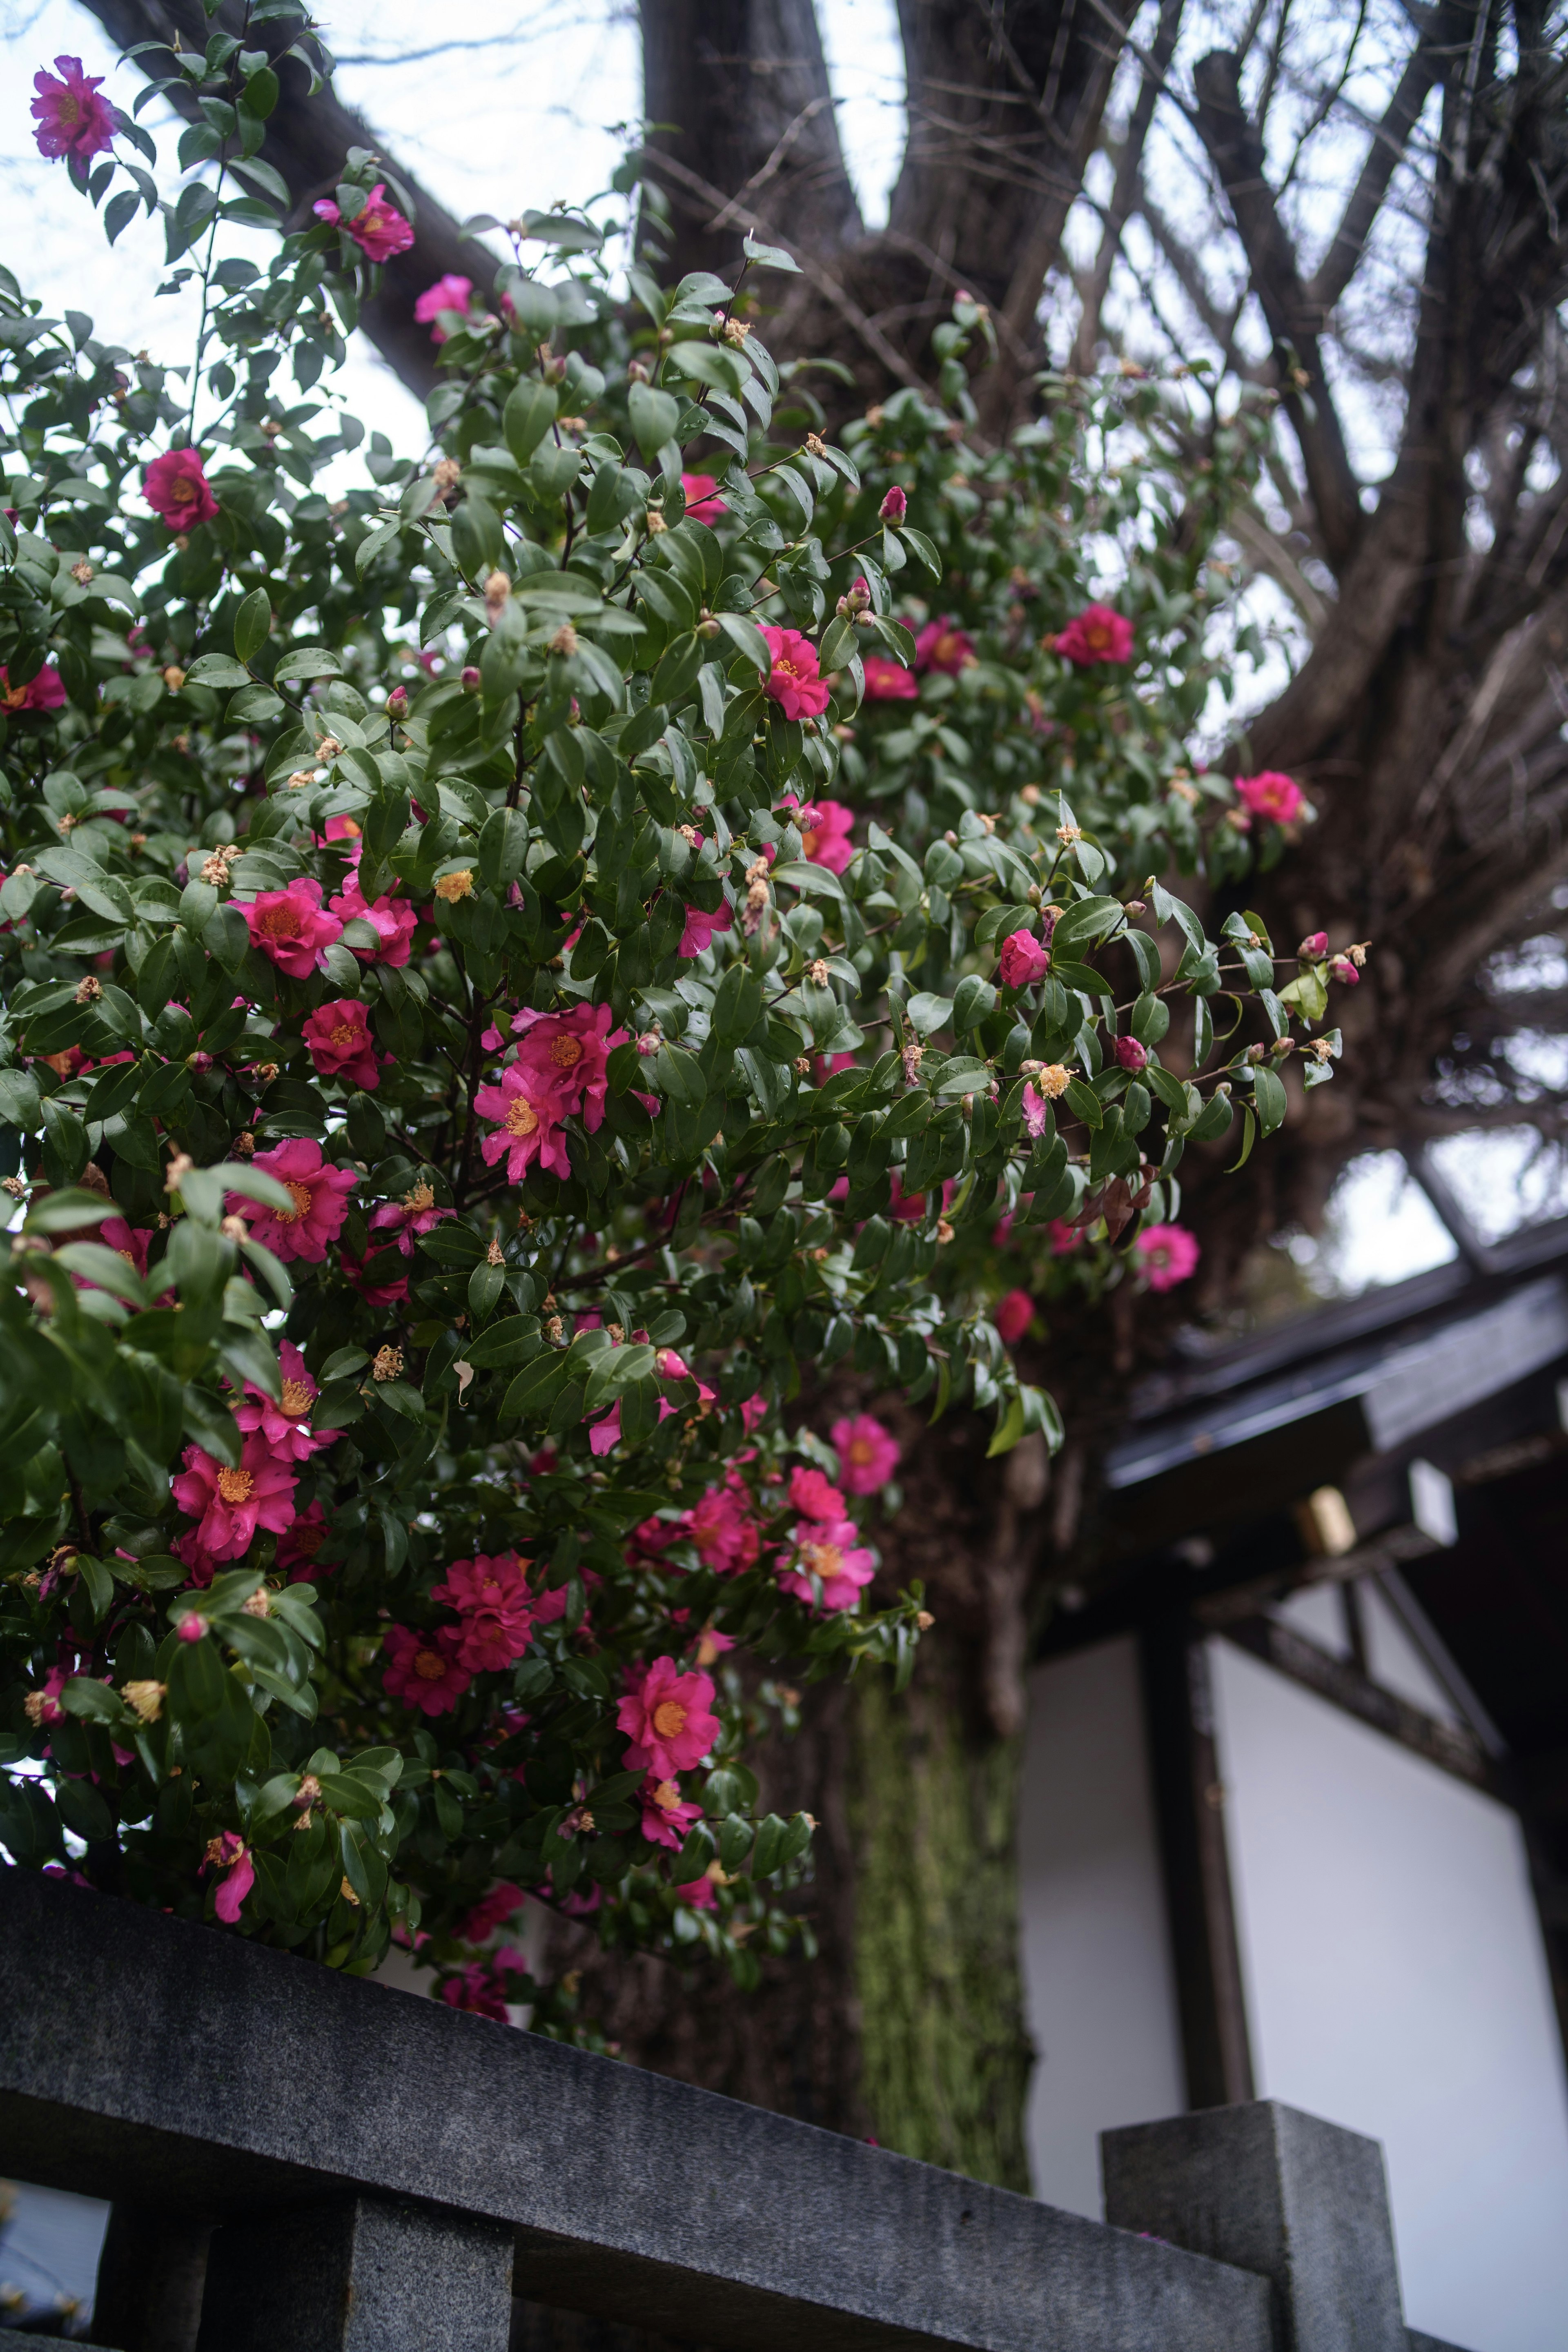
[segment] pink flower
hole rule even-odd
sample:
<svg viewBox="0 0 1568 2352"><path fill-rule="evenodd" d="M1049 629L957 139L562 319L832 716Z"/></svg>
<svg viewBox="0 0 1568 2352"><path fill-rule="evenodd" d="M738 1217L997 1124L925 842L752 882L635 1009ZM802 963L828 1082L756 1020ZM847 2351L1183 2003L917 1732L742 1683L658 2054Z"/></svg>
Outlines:
<svg viewBox="0 0 1568 2352"><path fill-rule="evenodd" d="M282 1389L280 1402L247 1380L245 1385L245 1399L236 1410L236 1423L245 1432L259 1431L267 1445L285 1461L303 1462L336 1438L338 1431L311 1432L308 1422L319 1391L298 1348L285 1338L279 1348Z"/></svg>
<svg viewBox="0 0 1568 2352"><path fill-rule="evenodd" d="M344 224L339 205L331 199L319 200L312 207L317 216L331 225L345 226L350 236L361 246L370 262L379 263L413 247L416 236L409 223L386 198L384 182L374 185L360 213Z"/></svg>
<svg viewBox="0 0 1568 2352"><path fill-rule="evenodd" d="M852 1495L869 1495L880 1491L894 1476L901 1451L889 1431L872 1416L862 1414L834 1423L831 1432L832 1442L839 1456L841 1485Z"/></svg>
<svg viewBox="0 0 1568 2352"><path fill-rule="evenodd" d="M799 631L765 625L761 631L772 656L772 671L763 691L781 707L787 720L818 716L826 709L830 697L829 686L819 676L817 649Z"/></svg>
<svg viewBox="0 0 1568 2352"><path fill-rule="evenodd" d="M703 474L682 473L681 485L686 502L686 516L689 519L710 527L721 513L729 511L728 502L721 497L714 495L717 486L715 478Z"/></svg>
<svg viewBox="0 0 1568 2352"><path fill-rule="evenodd" d="M482 1961L472 1961L441 1981L437 1997L448 2006L505 2024L509 2022L504 1984L489 1965Z"/></svg>
<svg viewBox="0 0 1568 2352"><path fill-rule="evenodd" d="M472 1675L461 1666L458 1656L463 1638L458 1628L444 1627L432 1633L418 1633L398 1624L387 1628L384 1646L388 1667L383 1684L388 1694L432 1717L450 1711L469 1685Z"/></svg>
<svg viewBox="0 0 1568 2352"><path fill-rule="evenodd" d="M581 1003L564 1013L544 1014L526 1009L515 1014L511 1027L523 1035L514 1063L527 1066L560 1104L563 1112L579 1112L587 1132L596 1132L605 1117L609 1053L627 1039L624 1028L610 1032L613 1015L609 1006Z"/></svg>
<svg viewBox="0 0 1568 2352"><path fill-rule="evenodd" d="M252 900L238 905L249 930L252 943L291 977L307 979L316 968L325 969L325 949L341 939L342 925L336 916L321 908L322 886L318 880L300 877L283 889L260 893Z"/></svg>
<svg viewBox="0 0 1568 2352"><path fill-rule="evenodd" d="M838 1521L801 1523L793 1530L794 1564L780 1572L781 1588L810 1604L817 1601L809 1578L816 1576L820 1581L820 1605L830 1612L854 1608L860 1591L874 1576L874 1556L869 1549L857 1547L858 1528L848 1518Z"/></svg>
<svg viewBox="0 0 1568 2352"><path fill-rule="evenodd" d="M901 487L894 485L887 492L879 509L879 519L886 522L896 524L900 523L905 520L908 505L907 494Z"/></svg>
<svg viewBox="0 0 1568 2352"><path fill-rule="evenodd" d="M1263 772L1255 776L1237 778L1236 786L1237 796L1249 814L1282 825L1297 820L1304 808L1304 794L1291 777L1278 772Z"/></svg>
<svg viewBox="0 0 1568 2352"><path fill-rule="evenodd" d="M1050 958L1047 950L1028 930L1021 929L1010 934L1003 943L999 960L999 977L1005 987L1016 989L1031 985L1044 978L1049 969Z"/></svg>
<svg viewBox="0 0 1568 2352"><path fill-rule="evenodd" d="M1137 1236L1134 1247L1142 1262L1150 1289L1163 1293L1170 1290L1193 1275L1201 1255L1200 1247L1192 1233L1175 1224L1159 1224L1147 1227Z"/></svg>
<svg viewBox="0 0 1568 2352"><path fill-rule="evenodd" d="M1326 955L1328 945L1327 932L1320 930L1303 939L1300 943L1298 951L1299 960L1320 960Z"/></svg>
<svg viewBox="0 0 1568 2352"><path fill-rule="evenodd" d="M1126 617L1101 604L1091 604L1079 613L1054 640L1055 650L1079 667L1106 663L1125 663L1131 658L1134 639L1132 625Z"/></svg>
<svg viewBox="0 0 1568 2352"><path fill-rule="evenodd" d="M1049 1100L1032 1080L1026 1085L1022 1106L1026 1129L1032 1137L1037 1139L1045 1133L1047 1118L1050 1114Z"/></svg>
<svg viewBox="0 0 1568 2352"><path fill-rule="evenodd" d="M372 904L364 901L356 875L350 878L342 890L328 902L329 912L343 926L354 919L368 923L378 935L378 947L354 946L352 951L367 962L400 967L407 964L418 914L408 901L398 895L383 896Z"/></svg>
<svg viewBox="0 0 1568 2352"><path fill-rule="evenodd" d="M761 1553L761 1535L750 1512L750 1497L743 1484L733 1472L724 1486L710 1488L689 1515L688 1531L702 1563L721 1574L740 1573L753 1565Z"/></svg>
<svg viewBox="0 0 1568 2352"><path fill-rule="evenodd" d="M164 453L143 469L143 495L148 504L174 531L184 532L216 518L219 510L205 477L201 456L195 448L186 447Z"/></svg>
<svg viewBox="0 0 1568 2352"><path fill-rule="evenodd" d="M0 665L0 709L16 712L25 711L46 712L62 708L66 700L65 687L58 670L46 665L24 686L11 688L6 668Z"/></svg>
<svg viewBox="0 0 1568 2352"><path fill-rule="evenodd" d="M245 1898L254 1884L255 1872L248 1847L236 1832L225 1832L211 1840L205 1850L205 1863L226 1872L216 1894L214 1910L218 1919L228 1925L237 1925Z"/></svg>
<svg viewBox="0 0 1568 2352"><path fill-rule="evenodd" d="M38 1727L56 1725L65 1720L65 1711L58 1703L59 1695L67 1682L77 1678L66 1669L58 1665L49 1669L40 1690L31 1696L38 1704L29 1709L30 1719L35 1717Z"/></svg>
<svg viewBox="0 0 1568 2352"><path fill-rule="evenodd" d="M695 1881L678 1887L674 1890L679 1899L690 1908L703 1910L714 1908L717 1900L716 1890L712 1881L705 1874Z"/></svg>
<svg viewBox="0 0 1568 2352"><path fill-rule="evenodd" d="M679 1785L675 1780L650 1772L638 1793L642 1809L642 1834L647 1841L677 1851L682 1846L689 1825L702 1817L701 1805L682 1800Z"/></svg>
<svg viewBox="0 0 1568 2352"><path fill-rule="evenodd" d="M570 1176L570 1165L561 1130L562 1107L556 1095L531 1066L515 1061L503 1071L500 1085L479 1087L474 1096L474 1106L481 1118L498 1123L482 1141L482 1156L489 1166L506 1158L509 1181L515 1185L536 1160L543 1170L563 1178Z"/></svg>
<svg viewBox="0 0 1568 2352"><path fill-rule="evenodd" d="M119 125L115 108L98 95L103 78L86 76L80 58L58 55L54 61L58 79L41 69L34 74L34 88L40 94L31 101L31 111L36 120L35 139L40 154L54 161L72 155L84 161L110 148Z"/></svg>
<svg viewBox="0 0 1568 2352"><path fill-rule="evenodd" d="M375 1090L380 1083L374 1044L365 1006L355 1000L337 1000L319 1007L304 1021L302 1034L318 1074L338 1076L365 1090Z"/></svg>
<svg viewBox="0 0 1568 2352"><path fill-rule="evenodd" d="M1147 1051L1138 1040L1130 1034L1123 1034L1115 1039L1113 1048L1115 1060L1123 1070L1135 1074L1146 1066L1149 1057Z"/></svg>
<svg viewBox="0 0 1568 2352"><path fill-rule="evenodd" d="M628 1768L649 1768L660 1780L673 1779L679 1771L696 1766L710 1750L721 1727L710 1710L716 1686L706 1673L681 1674L668 1656L659 1656L619 1704L616 1727L632 1741L625 1752Z"/></svg>
<svg viewBox="0 0 1568 2352"><path fill-rule="evenodd" d="M796 820L801 829L803 854L806 859L836 874L843 874L855 854L849 837L854 823L854 814L847 806L832 800L823 800L799 811Z"/></svg>
<svg viewBox="0 0 1568 2352"><path fill-rule="evenodd" d="M314 1500L279 1537L276 1558L279 1570L289 1571L290 1581L313 1581L318 1571L315 1561L331 1534L321 1502Z"/></svg>
<svg viewBox="0 0 1568 2352"><path fill-rule="evenodd" d="M733 926L732 909L727 901L721 901L720 907L711 913L693 905L686 906L684 928L677 953L683 960L694 959L707 950L715 932L728 932Z"/></svg>
<svg viewBox="0 0 1568 2352"><path fill-rule="evenodd" d="M294 1517L295 1472L288 1463L275 1457L263 1434L254 1432L246 1436L239 1467L225 1466L198 1446L184 1449L184 1473L171 1479L171 1492L181 1509L198 1524L195 1531L198 1545L216 1560L239 1558L252 1546L258 1527L276 1533L289 1527Z"/></svg>
<svg viewBox="0 0 1568 2352"><path fill-rule="evenodd" d="M1331 976L1342 984L1359 985L1360 973L1354 962L1347 956L1341 955L1333 958L1330 965Z"/></svg>
<svg viewBox="0 0 1568 2352"><path fill-rule="evenodd" d="M929 622L915 639L915 667L921 672L931 670L953 675L974 664L977 658L972 640L952 617L944 615Z"/></svg>
<svg viewBox="0 0 1568 2352"><path fill-rule="evenodd" d="M1034 1302L1029 1293L1020 1288L1016 1288L1005 1296L994 1308L992 1319L999 1335L1006 1345L1013 1346L1027 1330L1034 1316Z"/></svg>
<svg viewBox="0 0 1568 2352"><path fill-rule="evenodd" d="M357 1172L325 1162L320 1145L314 1139L292 1139L254 1158L253 1167L274 1177L290 1195L295 1206L289 1213L230 1193L226 1206L252 1224L252 1236L283 1260L297 1258L315 1263L325 1262L328 1244L336 1239L347 1215L347 1197L358 1181Z"/></svg>
<svg viewBox="0 0 1568 2352"><path fill-rule="evenodd" d="M824 1521L839 1521L847 1517L847 1506L843 1495L832 1486L821 1469L796 1465L792 1472L789 1489L789 1506L805 1518Z"/></svg>
<svg viewBox="0 0 1568 2352"><path fill-rule="evenodd" d="M527 1564L510 1551L494 1557L480 1555L451 1564L445 1581L432 1589L432 1598L454 1609L462 1620L458 1663L471 1672L498 1672L515 1662L528 1648L535 1618L534 1601L523 1574Z"/></svg>
<svg viewBox="0 0 1568 2352"><path fill-rule="evenodd" d="M470 278L448 272L418 296L414 306L416 322L431 324L431 341L438 346L447 340L448 331L439 323L442 313L468 314L470 309L473 286Z"/></svg>
<svg viewBox="0 0 1568 2352"><path fill-rule="evenodd" d="M1053 1256L1072 1254L1082 1245L1086 1236L1082 1227L1072 1222L1058 1218L1051 1220L1047 1228Z"/></svg>
<svg viewBox="0 0 1568 2352"><path fill-rule="evenodd" d="M869 655L863 657L865 699L918 699L919 688L915 675L900 663L887 656Z"/></svg>
<svg viewBox="0 0 1568 2352"><path fill-rule="evenodd" d="M509 1882L499 1882L456 1926L453 1932L460 1941L472 1946L485 1945L495 1931L509 1923L525 1900L522 1888Z"/></svg>
<svg viewBox="0 0 1568 2352"><path fill-rule="evenodd" d="M752 1434L766 1417L771 1409L769 1401L760 1395L754 1395L742 1402L740 1408L742 1429L747 1435Z"/></svg>

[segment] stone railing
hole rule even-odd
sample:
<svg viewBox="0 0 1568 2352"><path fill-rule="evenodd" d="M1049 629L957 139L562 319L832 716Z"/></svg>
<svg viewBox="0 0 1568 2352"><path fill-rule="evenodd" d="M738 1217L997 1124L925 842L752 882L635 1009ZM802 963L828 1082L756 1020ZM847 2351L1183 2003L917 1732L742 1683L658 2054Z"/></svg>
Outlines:
<svg viewBox="0 0 1568 2352"><path fill-rule="evenodd" d="M656 2338L736 2352L876 2352L953 2346L988 2352L1444 2352L1403 2325L1382 2155L1377 2144L1272 2103L1210 2111L1105 2135L1108 2227L682 2084L20 1870L0 1870L0 2172L112 2201L92 2336L114 2352L637 2352Z"/></svg>

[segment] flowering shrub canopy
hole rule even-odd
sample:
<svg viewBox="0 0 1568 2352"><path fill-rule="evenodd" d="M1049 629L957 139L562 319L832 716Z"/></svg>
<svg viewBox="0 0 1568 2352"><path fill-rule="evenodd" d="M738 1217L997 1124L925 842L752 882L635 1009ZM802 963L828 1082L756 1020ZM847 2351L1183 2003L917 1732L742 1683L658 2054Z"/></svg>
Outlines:
<svg viewBox="0 0 1568 2352"><path fill-rule="evenodd" d="M1243 415L1184 488L1164 386L1046 387L1043 420L988 458L965 451L962 422L908 393L829 446L773 421L778 369L747 317L752 271L790 266L766 249L668 292L635 270L628 313L577 215L513 224L554 259L505 269L497 316L447 278L425 307L441 339L436 463L405 461L317 394L382 256L418 236L410 205L367 153L264 271L224 253L225 225L272 218L281 193L247 152L269 98L260 50L180 58L205 103L163 228L172 265L202 247L204 338L188 379L56 323L0 272L6 487L0 541L5 847L0 1158L18 1221L0 1241L0 1842L19 1864L83 1866L95 1882L363 1971L396 1934L445 1970L445 1997L496 2015L523 1985L516 1952L476 1956L527 1896L585 1916L623 1947L709 1944L745 1982L801 1928L787 1895L807 1864L811 1822L768 1812L744 1752L803 1675L912 1664L922 1596L876 1587L877 1536L899 1449L869 1412L811 1434L795 1401L818 1367L994 1416L994 1453L1058 1423L1012 1355L1050 1286L1180 1279L1180 1160L1243 1118L1242 1151L1285 1116L1281 1064L1327 1009L1326 943L1284 974L1259 923L1236 916L1219 940L1142 876L1203 860L1224 881L1255 854L1224 780L1186 776L1182 739L1211 688L1209 549L1262 429ZM1081 651L1094 583L1068 517L1127 548L1115 628ZM85 186L114 237L158 191L119 151ZM329 501L317 478L362 446L368 483ZM536 2023L572 2031L568 1993L534 1990Z"/></svg>

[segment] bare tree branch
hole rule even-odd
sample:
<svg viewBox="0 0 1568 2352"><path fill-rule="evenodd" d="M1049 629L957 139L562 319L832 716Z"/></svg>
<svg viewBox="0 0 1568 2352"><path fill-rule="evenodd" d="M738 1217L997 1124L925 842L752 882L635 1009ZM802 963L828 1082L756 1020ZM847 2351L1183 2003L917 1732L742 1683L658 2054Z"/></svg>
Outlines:
<svg viewBox="0 0 1568 2352"><path fill-rule="evenodd" d="M1136 100L1119 150L1111 197L1103 220L1100 248L1084 290L1072 365L1086 375L1093 370L1103 307L1125 226L1136 205L1143 156L1163 82L1169 70L1180 29L1184 0L1163 0L1149 65L1143 68Z"/></svg>
<svg viewBox="0 0 1568 2352"><path fill-rule="evenodd" d="M1324 320L1342 295L1362 260L1373 225L1429 93L1438 76L1439 65L1436 46L1423 38L1410 56L1390 103L1375 131L1359 176L1326 253L1304 292L1308 302Z"/></svg>

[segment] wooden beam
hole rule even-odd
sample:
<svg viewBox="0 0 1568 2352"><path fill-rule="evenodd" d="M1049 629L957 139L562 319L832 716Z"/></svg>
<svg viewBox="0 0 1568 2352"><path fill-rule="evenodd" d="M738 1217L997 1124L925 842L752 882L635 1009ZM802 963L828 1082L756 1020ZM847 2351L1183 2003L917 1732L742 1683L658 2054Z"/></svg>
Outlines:
<svg viewBox="0 0 1568 2352"><path fill-rule="evenodd" d="M1260 1616L1224 1626L1224 1636L1295 1682L1456 1777L1503 1796L1481 1745L1467 1727L1451 1725L1428 1715L1367 1677L1355 1665L1329 1654L1291 1628L1268 1617Z"/></svg>

